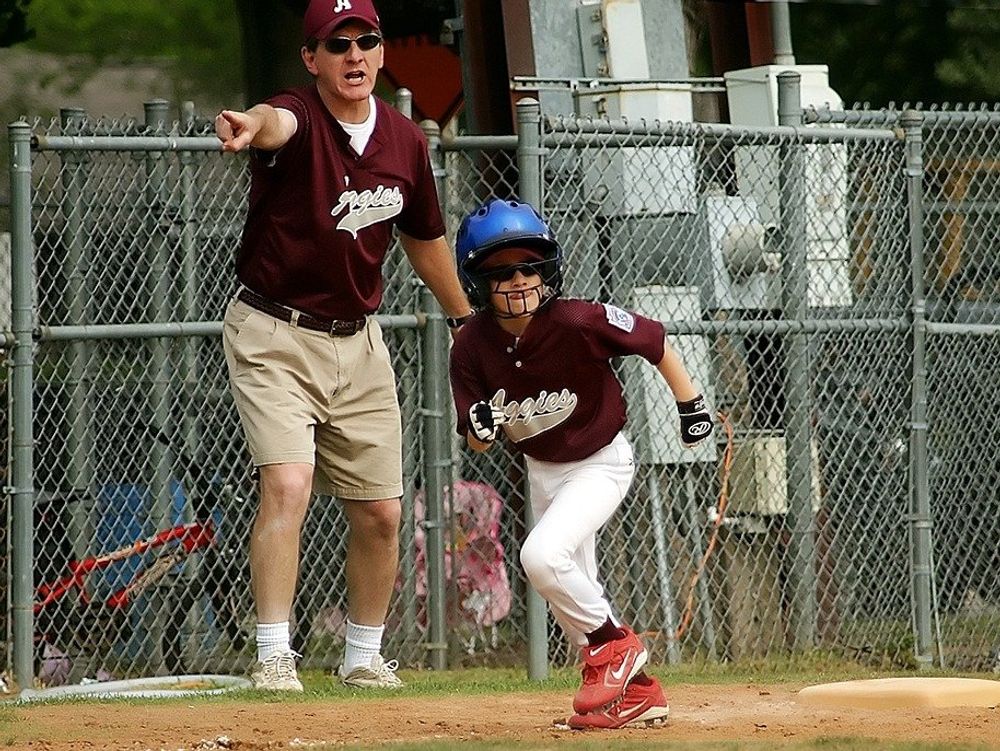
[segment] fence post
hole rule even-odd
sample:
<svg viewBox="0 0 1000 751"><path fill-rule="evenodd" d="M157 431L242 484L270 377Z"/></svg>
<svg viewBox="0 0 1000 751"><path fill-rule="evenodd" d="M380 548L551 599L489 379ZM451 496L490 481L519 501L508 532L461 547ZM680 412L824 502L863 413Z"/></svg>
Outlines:
<svg viewBox="0 0 1000 751"><path fill-rule="evenodd" d="M920 670L932 667L932 522L928 470L927 438L928 434L926 350L926 304L924 284L924 239L922 135L923 114L919 111L905 110L900 121L905 133L906 155L905 173L907 186L911 277L912 360L910 447L910 531L914 640L915 659Z"/></svg>
<svg viewBox="0 0 1000 751"><path fill-rule="evenodd" d="M785 424L788 508L788 527L791 533L790 552L790 580L793 620L791 632L795 649L809 649L815 645L816 615L816 582L814 524L812 505L811 407L808 350L808 335L800 331L793 331L787 335L785 366ZM809 272L807 258L807 222L805 210L806 183L804 172L806 147L788 138L781 147L780 196L781 233L784 240L783 277L783 315L788 320L801 322L809 317ZM801 125L800 73L784 72L777 76L779 125Z"/></svg>
<svg viewBox="0 0 1000 751"><path fill-rule="evenodd" d="M163 152L148 152L145 157L146 175L145 199L148 212L145 230L149 239L148 255L149 276L145 283L149 298L148 313L155 322L168 321L171 312L169 307L170 293L174 280L170 270L167 236L167 202L169 193L166 157ZM149 395L152 417L152 434L162 430L166 435L173 435L170 413L169 385L172 381L169 340L162 338L149 339L150 357L148 371L150 378ZM151 443L152 481L149 488L150 509L147 521L157 529L171 527L174 521L170 458L167 450L160 441L154 439ZM149 653L152 667L157 659L163 664L162 646L164 625L173 617L169 612L169 605L161 590L153 590L149 596L149 606L143 614L149 634L147 642L152 648ZM164 135L168 129L169 103L163 99L144 103L145 128L147 135ZM148 314L143 309L139 315Z"/></svg>
<svg viewBox="0 0 1000 751"><path fill-rule="evenodd" d="M452 462L447 421L449 413L445 400L448 394L448 333L443 316L431 291L423 285L421 307L428 314L423 339L422 375L423 385L423 443L425 494L425 531L428 584L427 592L428 634L427 648L430 652L430 664L433 669L446 669L448 662L448 648L446 610L447 579L445 569L445 529L450 528L445 512L445 494L450 481ZM442 172L439 125L426 119L420 124L427 138L440 197Z"/></svg>
<svg viewBox="0 0 1000 751"><path fill-rule="evenodd" d="M404 489L401 501L401 520L399 534L399 573L401 585L401 628L396 632L405 640L413 636L418 637L417 646L421 644L420 626L418 622L415 499L415 481L420 473L421 453L408 448L420 445L420 386L414 382L401 388L399 397L402 420L403 455L402 462ZM419 331L401 333L397 339L394 359L407 367L411 364L420 369ZM405 308L417 312L421 309L420 289L422 282L417 276L411 276L408 281L400 284L398 291L400 309ZM410 119L412 97L405 88L396 91L396 109ZM432 164L437 157L431 148L430 155Z"/></svg>
<svg viewBox="0 0 1000 751"><path fill-rule="evenodd" d="M70 366L67 443L67 484L71 491L71 531L74 553L79 559L86 556L92 533L87 504L80 501L88 497L93 488L93 466L90 453L93 444L89 373L93 345L85 341L75 341L70 347ZM87 155L78 151L70 151L61 155L63 166L61 177L63 189L62 212L65 222L65 240L66 252L63 264L67 286L66 290L68 319L67 324L78 325L89 323L92 294L91 290L89 240L91 234L86 223L89 208L85 191L87 176ZM63 135L82 136L87 113L81 108L64 108L59 111Z"/></svg>
<svg viewBox="0 0 1000 751"><path fill-rule="evenodd" d="M517 149L518 181L520 198L536 207L539 212L544 213L543 176L543 158L544 150L541 146L541 115L539 102L532 98L524 98L517 103L518 144ZM545 680L548 672L548 641L546 604L539 594L529 584L527 588L528 664L529 680ZM534 525L529 489L527 490L524 509L526 530L530 532Z"/></svg>
<svg viewBox="0 0 1000 751"><path fill-rule="evenodd" d="M34 669L34 620L33 613L34 591L34 508L35 502L33 440L34 339L35 311L33 305L35 286L31 207L32 184L31 131L27 121L9 124L12 246L11 252L12 332L14 340L11 356L10 422L11 438L11 481L9 490L12 508L11 568L13 651L14 676L20 690L33 689Z"/></svg>
<svg viewBox="0 0 1000 751"><path fill-rule="evenodd" d="M178 154L180 192L177 218L180 230L179 240L180 248L179 299L180 309L177 317L184 321L204 320L203 305L199 294L202 276L199 272L197 234L198 222L196 212L198 196L197 172L200 164L205 162L205 154L181 150ZM198 456L201 442L200 417L201 409L196 406L204 403L204 391L198 365L199 341L193 337L186 337L181 344L180 378L183 384L183 402L185 406L182 427L182 440L190 456ZM181 107L181 135L193 135L196 118L194 103L186 100Z"/></svg>
<svg viewBox="0 0 1000 751"><path fill-rule="evenodd" d="M412 119L412 110L413 96L411 91L405 87L401 87L395 91L395 109L405 116L408 119Z"/></svg>

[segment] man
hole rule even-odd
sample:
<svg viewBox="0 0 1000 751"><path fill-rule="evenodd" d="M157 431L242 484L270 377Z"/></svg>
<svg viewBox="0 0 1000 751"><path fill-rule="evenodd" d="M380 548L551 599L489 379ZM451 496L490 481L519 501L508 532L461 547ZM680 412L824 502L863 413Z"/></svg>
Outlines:
<svg viewBox="0 0 1000 751"><path fill-rule="evenodd" d="M288 632L297 576L300 534L312 489L339 498L349 523L346 568L348 615L345 656L337 674L349 686L399 687L395 661L385 661L381 654L382 633L397 570L402 487L400 417L391 362L374 314L382 298L381 268L395 226L412 267L437 298L453 326L471 313L446 242L425 139L418 127L371 94L384 54L378 15L370 0L311 0L305 15L302 61L315 80L311 86L282 92L244 112L224 110L214 123L225 152L251 148L252 176L247 217L236 265L239 287L225 314L223 339L232 389L254 463L260 472L260 503L250 542L250 561L257 620L258 664L251 677L257 689L302 691Z"/></svg>

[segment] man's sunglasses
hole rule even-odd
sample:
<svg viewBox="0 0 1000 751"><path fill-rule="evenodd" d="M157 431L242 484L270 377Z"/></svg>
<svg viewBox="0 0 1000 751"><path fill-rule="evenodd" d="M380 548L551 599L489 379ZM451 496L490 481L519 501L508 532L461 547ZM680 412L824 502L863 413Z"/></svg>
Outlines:
<svg viewBox="0 0 1000 751"><path fill-rule="evenodd" d="M492 281L508 281L512 280L516 273L521 272L522 276L541 275L541 268L545 262L543 261L528 263L521 263L493 268L483 269L481 272L483 276Z"/></svg>
<svg viewBox="0 0 1000 751"><path fill-rule="evenodd" d="M374 49L382 43L382 38L379 34L373 32L369 32L353 37L341 36L329 37L321 43L330 54L341 55L347 53L351 46L352 42L356 43L359 49L363 51L369 51Z"/></svg>

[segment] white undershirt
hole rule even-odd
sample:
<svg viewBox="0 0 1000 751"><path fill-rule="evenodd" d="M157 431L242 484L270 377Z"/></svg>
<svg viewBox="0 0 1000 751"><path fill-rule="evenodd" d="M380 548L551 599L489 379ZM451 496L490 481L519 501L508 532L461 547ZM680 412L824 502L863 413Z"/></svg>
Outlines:
<svg viewBox="0 0 1000 751"><path fill-rule="evenodd" d="M376 109L374 97L370 94L369 99L369 114L365 121L358 123L349 123L338 120L338 122L344 129L350 138L350 145L355 150L358 155L362 155L375 127Z"/></svg>

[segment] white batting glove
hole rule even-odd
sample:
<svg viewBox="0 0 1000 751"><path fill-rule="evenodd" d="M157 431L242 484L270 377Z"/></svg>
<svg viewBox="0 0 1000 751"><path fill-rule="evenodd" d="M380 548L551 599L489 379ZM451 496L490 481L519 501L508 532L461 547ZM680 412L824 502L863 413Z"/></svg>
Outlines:
<svg viewBox="0 0 1000 751"><path fill-rule="evenodd" d="M472 433L480 442L489 443L496 439L500 427L506 420L506 415L501 409L485 401L478 401L471 406L469 412L469 422Z"/></svg>

